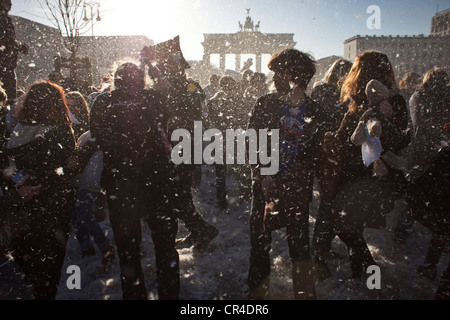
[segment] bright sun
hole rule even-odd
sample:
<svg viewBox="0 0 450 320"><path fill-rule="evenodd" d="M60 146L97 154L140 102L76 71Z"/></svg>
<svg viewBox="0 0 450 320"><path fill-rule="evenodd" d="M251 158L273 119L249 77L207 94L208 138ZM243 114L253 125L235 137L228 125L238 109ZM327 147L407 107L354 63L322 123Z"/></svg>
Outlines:
<svg viewBox="0 0 450 320"><path fill-rule="evenodd" d="M167 35L175 33L179 30L180 22L177 18L178 13L177 4L181 1L165 0L108 0L104 6L105 11L103 15L104 19L98 24L98 30L103 33L121 35L146 35L158 42L167 40Z"/></svg>

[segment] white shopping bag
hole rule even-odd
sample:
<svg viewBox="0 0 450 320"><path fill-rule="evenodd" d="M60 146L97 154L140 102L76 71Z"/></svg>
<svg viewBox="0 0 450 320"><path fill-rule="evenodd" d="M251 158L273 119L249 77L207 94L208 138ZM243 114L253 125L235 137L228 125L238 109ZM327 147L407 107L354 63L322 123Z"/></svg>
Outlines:
<svg viewBox="0 0 450 320"><path fill-rule="evenodd" d="M379 138L373 137L369 135L367 127L366 128L366 138L364 142L362 143L361 148L362 156L364 165L367 167L373 162L380 159L382 148L381 142Z"/></svg>

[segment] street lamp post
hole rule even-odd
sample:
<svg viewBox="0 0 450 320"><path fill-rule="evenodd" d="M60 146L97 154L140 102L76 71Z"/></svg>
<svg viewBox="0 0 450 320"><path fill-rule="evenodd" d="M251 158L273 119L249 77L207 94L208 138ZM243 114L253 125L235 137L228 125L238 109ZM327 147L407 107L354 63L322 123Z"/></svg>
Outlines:
<svg viewBox="0 0 450 320"><path fill-rule="evenodd" d="M100 12L100 3L96 2L92 3L84 2L83 6L84 14L83 21L87 22L91 21L91 26L92 36L94 36L94 17L96 14L97 16L95 19L97 22L101 21ZM87 12L87 7L91 8L90 9L90 17L88 17ZM96 11L95 13L95 9L97 9Z"/></svg>

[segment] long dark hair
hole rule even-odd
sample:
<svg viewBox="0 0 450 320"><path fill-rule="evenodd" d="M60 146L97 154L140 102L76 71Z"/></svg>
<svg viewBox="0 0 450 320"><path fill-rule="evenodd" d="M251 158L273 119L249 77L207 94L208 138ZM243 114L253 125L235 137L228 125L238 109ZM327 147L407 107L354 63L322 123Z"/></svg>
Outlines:
<svg viewBox="0 0 450 320"><path fill-rule="evenodd" d="M375 51L365 51L356 58L353 65L342 86L341 93L341 104L350 101L349 110L351 113L355 113L358 107L358 103L355 101L355 97L365 95L365 89L368 82L373 79L380 81L383 84L389 89L396 88L395 74L392 66L386 54Z"/></svg>
<svg viewBox="0 0 450 320"><path fill-rule="evenodd" d="M71 122L69 114L69 110L66 101L63 88L57 84L47 81L40 81L33 84L28 90L23 106L18 115L18 122L29 125L36 125L38 124L45 125L66 124L71 126Z"/></svg>

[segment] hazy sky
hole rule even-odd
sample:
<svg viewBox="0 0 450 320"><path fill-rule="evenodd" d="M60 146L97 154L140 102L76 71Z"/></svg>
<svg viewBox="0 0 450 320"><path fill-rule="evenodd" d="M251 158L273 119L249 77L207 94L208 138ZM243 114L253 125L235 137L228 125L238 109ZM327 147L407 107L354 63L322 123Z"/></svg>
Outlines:
<svg viewBox="0 0 450 320"><path fill-rule="evenodd" d="M162 42L180 34L183 53L190 60L201 60L203 51L202 42L204 33L233 33L238 31L238 21L244 22L247 15L246 9L251 8L250 15L256 24L260 20L262 33L295 33L294 39L297 43L296 48L310 53L317 59L332 55L343 55L343 41L355 35L412 35L421 34L428 35L430 31L431 17L437 12L450 8L450 0L406 0L400 1L382 0L177 0L97 0L100 5L102 21L94 26L95 35L144 35L157 42ZM35 0L12 0L12 9L10 13L43 23L49 24ZM365 23L371 14L365 12L370 5L378 5L381 10L381 30L369 29Z"/></svg>

